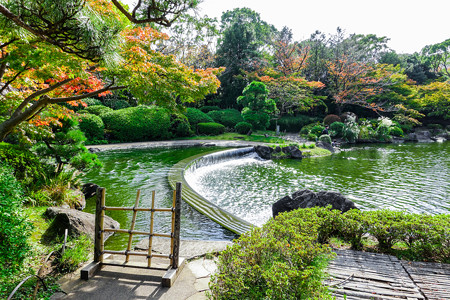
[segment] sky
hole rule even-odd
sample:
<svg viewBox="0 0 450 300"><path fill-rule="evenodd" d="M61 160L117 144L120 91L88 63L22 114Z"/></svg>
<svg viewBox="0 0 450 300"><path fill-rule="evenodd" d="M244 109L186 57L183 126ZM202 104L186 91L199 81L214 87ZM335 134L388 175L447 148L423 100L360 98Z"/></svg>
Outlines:
<svg viewBox="0 0 450 300"><path fill-rule="evenodd" d="M450 38L450 0L429 0L425 1L411 0L312 0L306 1L300 0L204 0L200 5L200 13L220 19L222 12L239 7L247 7L259 13L262 20L273 25L280 31L285 25L292 30L295 40L299 41L307 39L314 31L319 30L327 34L335 33L337 27L341 27L347 34L375 34L380 37L385 36L391 39L387 45L398 53L412 53L420 51L424 46L441 42ZM124 2L131 3L136 0L125 0Z"/></svg>

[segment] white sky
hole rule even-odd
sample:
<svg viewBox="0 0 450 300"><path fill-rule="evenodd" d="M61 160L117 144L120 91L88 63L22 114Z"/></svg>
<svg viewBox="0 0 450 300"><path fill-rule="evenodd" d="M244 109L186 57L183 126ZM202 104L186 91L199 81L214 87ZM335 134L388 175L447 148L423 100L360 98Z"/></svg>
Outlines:
<svg viewBox="0 0 450 300"><path fill-rule="evenodd" d="M317 0L275 0L204 0L200 7L200 12L211 17L216 17L219 21L222 12L239 7L247 7L261 14L261 19L281 30L284 25L292 29L295 40L303 40L308 38L315 30L319 30L327 34L336 32L338 26L345 30L347 34L355 33L360 34L373 34L390 38L388 45L398 53L411 53L420 51L426 45L438 43L450 38L450 0L429 0L425 1L411 0ZM125 0L124 2L131 3L136 0Z"/></svg>

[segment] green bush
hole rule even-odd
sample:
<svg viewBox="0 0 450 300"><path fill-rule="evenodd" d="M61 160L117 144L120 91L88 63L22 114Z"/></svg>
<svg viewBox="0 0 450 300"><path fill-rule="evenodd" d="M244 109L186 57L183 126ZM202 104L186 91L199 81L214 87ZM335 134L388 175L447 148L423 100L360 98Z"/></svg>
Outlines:
<svg viewBox="0 0 450 300"><path fill-rule="evenodd" d="M81 100L87 104L87 106L102 105L104 104L100 101L100 100L92 98L86 98Z"/></svg>
<svg viewBox="0 0 450 300"><path fill-rule="evenodd" d="M321 125L317 125L313 127L312 127L310 131L310 133L316 135L316 136L320 136L325 128L325 127Z"/></svg>
<svg viewBox="0 0 450 300"><path fill-rule="evenodd" d="M220 107L216 106L204 106L199 108L202 112L207 113L211 111L219 111L220 109Z"/></svg>
<svg viewBox="0 0 450 300"><path fill-rule="evenodd" d="M311 129L316 126L320 124L318 122L314 122L309 124L308 124L302 127L299 134L302 136L307 136L310 132L311 134ZM321 134L321 133L322 132L318 133Z"/></svg>
<svg viewBox="0 0 450 300"><path fill-rule="evenodd" d="M402 129L400 127L396 126L390 128L389 133L390 135L399 137L403 137L404 134Z"/></svg>
<svg viewBox="0 0 450 300"><path fill-rule="evenodd" d="M251 123L245 122L240 122L236 124L235 129L239 134L247 134L253 128Z"/></svg>
<svg viewBox="0 0 450 300"><path fill-rule="evenodd" d="M319 141L323 143L327 143L330 144L332 143L330 135L322 135L319 137Z"/></svg>
<svg viewBox="0 0 450 300"><path fill-rule="evenodd" d="M326 116L323 120L323 124L326 126L328 126L335 122L341 122L341 118L338 116L334 114L330 114Z"/></svg>
<svg viewBox="0 0 450 300"><path fill-rule="evenodd" d="M118 99L107 99L105 100L104 101L104 105L114 110L117 110L130 107L131 106L127 101Z"/></svg>
<svg viewBox="0 0 450 300"><path fill-rule="evenodd" d="M80 115L80 119L79 126L80 130L84 133L88 141L89 142L99 140L103 140L104 138L104 125L103 121L99 116L92 114L82 114L84 115Z"/></svg>
<svg viewBox="0 0 450 300"><path fill-rule="evenodd" d="M244 109L242 112L242 116L245 122L252 124L254 130L265 130L270 124L270 117L267 113L249 110Z"/></svg>
<svg viewBox="0 0 450 300"><path fill-rule="evenodd" d="M330 128L330 135L334 137L342 137L345 126L345 124L341 122L333 122L335 123L331 123Z"/></svg>
<svg viewBox="0 0 450 300"><path fill-rule="evenodd" d="M113 111L112 109L103 105L92 105L94 106L89 106L86 108L84 110L91 114L93 114L101 117L106 114Z"/></svg>
<svg viewBox="0 0 450 300"><path fill-rule="evenodd" d="M319 119L311 117L304 115L299 115L295 116L283 116L280 118L276 120L272 119L270 122L269 130L276 130L276 125L280 125L280 131L293 132L297 132L303 127L308 124L309 124L318 120ZM306 135L308 134L307 132Z"/></svg>
<svg viewBox="0 0 450 300"><path fill-rule="evenodd" d="M210 282L212 299L332 299L327 290L322 284L325 273L324 272L327 262L331 257L331 252L328 247L317 242L320 220L314 209L309 210L299 210L281 214L267 222L262 228L255 228L244 234L229 247L219 255L218 270Z"/></svg>
<svg viewBox="0 0 450 300"><path fill-rule="evenodd" d="M312 133L309 133L307 137L307 139L310 141L314 141L314 143L317 139L317 135Z"/></svg>
<svg viewBox="0 0 450 300"><path fill-rule="evenodd" d="M179 137L186 137L194 135L193 131L192 131L186 116L182 115L172 115L172 119L170 127L170 132L172 136Z"/></svg>
<svg viewBox="0 0 450 300"><path fill-rule="evenodd" d="M219 123L229 128L234 128L236 124L243 121L243 118L241 114L238 110L234 109L224 109L226 110L215 111L211 111L207 113L214 121L214 122Z"/></svg>
<svg viewBox="0 0 450 300"><path fill-rule="evenodd" d="M208 123L201 123L197 124L197 129L199 134L202 135L217 135L221 134L225 132L225 126L221 124L212 122Z"/></svg>
<svg viewBox="0 0 450 300"><path fill-rule="evenodd" d="M24 260L28 254L30 248L27 240L31 233L31 224L27 221L23 211L22 204L24 200L22 188L14 176L12 168L3 163L0 163L0 281L17 273L21 268Z"/></svg>
<svg viewBox="0 0 450 300"><path fill-rule="evenodd" d="M109 134L111 139L123 142L158 140L164 139L170 137L169 128L170 130L170 114L167 109L155 106L139 106L135 107L131 107L119 110L112 111L102 116L104 122L107 134Z"/></svg>
<svg viewBox="0 0 450 300"><path fill-rule="evenodd" d="M193 108L187 108L185 115L187 118L191 127L194 131L196 131L198 122L199 123L210 123L215 121L209 116L201 111L201 110Z"/></svg>

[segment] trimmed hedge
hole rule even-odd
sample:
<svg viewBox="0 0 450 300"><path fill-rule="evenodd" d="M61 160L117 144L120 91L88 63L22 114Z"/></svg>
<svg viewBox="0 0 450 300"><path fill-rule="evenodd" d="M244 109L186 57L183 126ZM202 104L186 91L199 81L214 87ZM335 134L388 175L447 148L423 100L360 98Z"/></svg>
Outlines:
<svg viewBox="0 0 450 300"><path fill-rule="evenodd" d="M103 104L100 100L92 98L86 98L81 100L86 103L88 107L90 106L99 105L103 105Z"/></svg>
<svg viewBox="0 0 450 300"><path fill-rule="evenodd" d="M204 113L200 110L195 108L187 108L185 115L187 118L192 129L196 130L198 122L199 123L210 123L215 121L211 118L211 117Z"/></svg>
<svg viewBox="0 0 450 300"><path fill-rule="evenodd" d="M187 116L181 115L172 115L172 118L170 128L170 132L172 136L179 137L185 137L194 135L194 134L186 117Z"/></svg>
<svg viewBox="0 0 450 300"><path fill-rule="evenodd" d="M251 124L247 122L240 122L236 124L235 129L239 134L248 134L249 131L252 130L253 127L252 124Z"/></svg>
<svg viewBox="0 0 450 300"><path fill-rule="evenodd" d="M94 106L89 106L84 109L84 111L87 111L88 113L96 115L102 117L102 115L109 113L113 111L114 110L110 108L103 105L92 105Z"/></svg>
<svg viewBox="0 0 450 300"><path fill-rule="evenodd" d="M330 125L330 135L334 137L342 137L342 136L344 132L345 124L341 122L335 122Z"/></svg>
<svg viewBox="0 0 450 300"><path fill-rule="evenodd" d="M137 106L114 111L113 111L102 116L106 129L106 133L110 135L110 139L125 142L139 141L158 140L168 138L170 137L169 129L171 125L170 118L170 114L167 109L155 106Z"/></svg>
<svg viewBox="0 0 450 300"><path fill-rule="evenodd" d="M331 144L332 142L330 135L326 134L323 134L325 135L321 135L319 138L319 141L325 143Z"/></svg>
<svg viewBox="0 0 450 300"><path fill-rule="evenodd" d="M221 110L211 111L207 113L214 121L214 122L219 123L229 128L233 128L235 127L237 123L241 122L245 121L244 120L241 114L238 110L234 109L224 109L226 110Z"/></svg>
<svg viewBox="0 0 450 300"><path fill-rule="evenodd" d="M341 118L338 116L334 114L330 114L326 116L323 120L323 124L326 126L328 126L335 122L341 122Z"/></svg>
<svg viewBox="0 0 450 300"><path fill-rule="evenodd" d="M198 133L201 135L217 135L221 134L225 132L225 126L221 124L212 122L210 123L199 123L197 126Z"/></svg>
<svg viewBox="0 0 450 300"><path fill-rule="evenodd" d="M105 128L103 121L99 116L92 114L81 114L80 117L79 127L80 129L85 135L89 143L90 142L104 139L104 126Z"/></svg>
<svg viewBox="0 0 450 300"><path fill-rule="evenodd" d="M220 109L220 107L216 106L204 106L199 108L202 112L207 113L211 111L219 111Z"/></svg>

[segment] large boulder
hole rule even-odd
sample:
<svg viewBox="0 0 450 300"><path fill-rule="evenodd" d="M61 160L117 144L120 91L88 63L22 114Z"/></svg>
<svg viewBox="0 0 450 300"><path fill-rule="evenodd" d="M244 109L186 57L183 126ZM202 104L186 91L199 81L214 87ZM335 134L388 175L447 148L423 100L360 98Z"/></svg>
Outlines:
<svg viewBox="0 0 450 300"><path fill-rule="evenodd" d="M264 159L270 159L272 158L272 154L274 151L274 149L270 147L266 146L258 145L259 146L254 146L255 151L258 155L259 156Z"/></svg>
<svg viewBox="0 0 450 300"><path fill-rule="evenodd" d="M289 158L300 159L303 157L302 153L297 146L287 146L282 148L282 152L286 154Z"/></svg>
<svg viewBox="0 0 450 300"><path fill-rule="evenodd" d="M341 212L345 212L351 209L355 209L357 208L353 202L345 197L339 192L323 191L316 193L309 190L305 189L293 193L291 196L286 196L275 202L272 206L273 217L276 217L279 213L283 212L290 211L301 208L309 208L318 206L321 207L325 207L331 205L333 209L341 210Z"/></svg>
<svg viewBox="0 0 450 300"><path fill-rule="evenodd" d="M99 187L97 184L91 183L85 183L87 184L83 184L82 189L81 189L86 199L88 199L96 195L97 189Z"/></svg>
<svg viewBox="0 0 450 300"><path fill-rule="evenodd" d="M44 235L47 237L52 238L63 235L66 228L68 228L69 236L76 237L84 234L94 239L95 215L88 213L79 211L75 209L56 207L49 207L46 211L45 215L50 219L54 219ZM104 216L104 228L120 229L120 224L108 216ZM108 232L104 232L104 238L105 240L114 233Z"/></svg>

